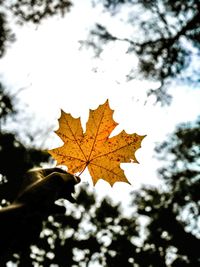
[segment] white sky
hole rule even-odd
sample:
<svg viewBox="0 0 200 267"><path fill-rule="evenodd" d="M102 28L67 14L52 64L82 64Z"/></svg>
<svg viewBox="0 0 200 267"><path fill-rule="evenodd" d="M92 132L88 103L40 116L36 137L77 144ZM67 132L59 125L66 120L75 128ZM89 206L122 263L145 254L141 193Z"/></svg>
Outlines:
<svg viewBox="0 0 200 267"><path fill-rule="evenodd" d="M53 131L57 126L57 120L60 115L60 108L76 117L81 116L83 124L87 121L89 108L95 109L109 98L111 108L115 110L114 118L119 124L118 131L124 129L129 133L135 132L142 135L146 134L147 136L142 143L142 148L136 154L140 164L124 164L125 174L133 186L120 183L116 183L112 189L106 182L99 181L95 188L97 192L105 192L121 201L130 190L137 188L140 184L157 183L155 172L158 163L153 158L154 143L165 139L166 133L173 131L176 122L192 120L200 113L200 92L186 88L172 88L174 93L174 99L170 107L164 108L152 105L150 100L144 107L145 95L145 89L154 86L146 82L134 80L128 84L125 80L125 76L133 65L137 66L137 60L126 54L126 44L120 43L108 46L100 59L91 59L91 51L79 50L79 40L86 38L88 28L97 18L101 19L99 13L86 5L86 0L79 3L64 19L54 18L44 22L38 27L31 25L21 28L17 28L17 40L8 51L6 55L0 62L0 74L10 90L15 93L21 88L26 88L18 93L19 102L26 104L24 112L32 119L22 128L23 123L17 127L25 130L49 127L46 132L47 136L40 144L44 144L44 148L53 148L60 144ZM83 174L83 181L91 181L87 174ZM93 72L92 68L98 68L98 72ZM116 26L120 31L120 25ZM108 17L104 18L109 21Z"/></svg>

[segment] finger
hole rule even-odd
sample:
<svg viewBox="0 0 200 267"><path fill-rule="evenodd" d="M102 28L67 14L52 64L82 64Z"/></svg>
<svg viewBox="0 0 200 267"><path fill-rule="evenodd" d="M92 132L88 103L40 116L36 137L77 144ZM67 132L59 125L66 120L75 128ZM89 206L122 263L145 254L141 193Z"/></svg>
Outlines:
<svg viewBox="0 0 200 267"><path fill-rule="evenodd" d="M61 174L65 174L68 173L64 170L60 168L56 167L52 168L49 168L43 169L43 173L45 177L46 176L54 172L61 173Z"/></svg>
<svg viewBox="0 0 200 267"><path fill-rule="evenodd" d="M74 174L74 179L76 184L80 183L81 181L80 177L79 176L75 176Z"/></svg>
<svg viewBox="0 0 200 267"><path fill-rule="evenodd" d="M79 183L80 183L81 179L80 181L80 177L73 175L69 173L65 172L65 174L61 173L63 174L60 174L60 175L64 182L68 184L68 185L72 184L73 186Z"/></svg>
<svg viewBox="0 0 200 267"><path fill-rule="evenodd" d="M66 185L62 187L61 192L60 192L62 197L73 203L77 201L75 199L72 195L74 192L75 194L75 187L79 182L80 184L80 177L76 176L75 176L68 174L67 180L66 177L64 177Z"/></svg>
<svg viewBox="0 0 200 267"><path fill-rule="evenodd" d="M73 185L80 183L81 180L79 176L76 176L71 174L64 170L57 167L53 168L43 169L43 173L45 177L46 176L52 173L57 173L62 175L60 175L64 181L64 182L68 182L71 181L75 184Z"/></svg>

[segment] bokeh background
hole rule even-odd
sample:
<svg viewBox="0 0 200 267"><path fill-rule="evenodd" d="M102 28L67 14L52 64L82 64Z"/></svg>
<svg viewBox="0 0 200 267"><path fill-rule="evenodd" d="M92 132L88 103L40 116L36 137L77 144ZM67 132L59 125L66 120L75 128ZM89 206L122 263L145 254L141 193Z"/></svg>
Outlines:
<svg viewBox="0 0 200 267"><path fill-rule="evenodd" d="M57 128L61 109L75 117L81 117L83 129L88 118L89 109L95 109L109 99L110 106L114 111L114 118L119 124L113 134L119 133L122 129L129 133L136 133L147 136L142 143L142 148L135 153L140 164L121 164L131 185L118 182L112 187L101 179L94 188L88 171L82 173L82 181L77 191L77 203L72 205L65 200L59 202L67 208L66 213L48 217L39 228L40 236L34 238L26 237L15 250L11 249L6 257L2 257L1 266L167 266L198 266L200 262L198 249L200 236L199 205L199 176L200 134L199 129L200 97L199 87L200 1L163 1L116 0L98 1L92 0L74 1L16 0L14 1L0 1L0 56L0 153L1 157L0 170L0 198L2 207L9 205L15 198L20 188L24 172L33 167L52 167L56 164L46 151L62 144L54 132Z"/></svg>

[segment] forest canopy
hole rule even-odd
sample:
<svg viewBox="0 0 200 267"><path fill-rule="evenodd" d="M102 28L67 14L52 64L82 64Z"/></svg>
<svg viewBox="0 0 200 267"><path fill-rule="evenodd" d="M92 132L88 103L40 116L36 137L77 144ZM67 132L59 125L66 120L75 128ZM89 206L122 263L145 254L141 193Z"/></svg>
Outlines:
<svg viewBox="0 0 200 267"><path fill-rule="evenodd" d="M20 267L35 266L85 266L97 264L101 266L150 267L192 267L200 265L200 257L199 253L200 241L199 219L200 207L199 193L200 187L200 118L193 122L186 122L177 126L174 132L169 135L167 140L157 145L156 152L159 161L163 164L157 174L160 179L160 186L144 186L138 190L134 190L130 196L130 203L131 211L129 215L125 214L120 203L115 203L108 197L101 199L89 188L84 186L80 187L76 197L76 203L72 204L61 198L60 205L66 207L66 211L56 214L52 214L42 221L39 216L29 216L21 228L26 234L21 236L15 231L11 220L7 226L0 219L0 237L8 235L7 242L11 244L7 250L0 240L0 266L5 267L9 261ZM180 79L183 83L195 88L199 87L199 45L200 1L195 0L183 1L157 0L150 1L128 0L91 0L95 6L100 4L113 18L122 14L122 23L137 29L135 35L122 33L119 36L111 31L107 25L98 23L92 29L88 38L84 43L95 48L98 53L110 42L126 42L128 46L127 52L130 56L137 55L139 59L139 70L134 69L127 73L127 80L131 79L140 74L141 78L160 82L160 87L156 90L150 90L149 94L156 94L158 100L169 103L168 87L172 81ZM7 207L16 199L24 176L30 168L50 163L47 153L20 140L15 132L7 130L3 127L8 120L14 120L17 113L16 100L0 82L0 204L1 208ZM11 42L17 38L10 23L12 19L23 24L31 22L38 24L44 19L59 14L63 15L71 9L73 3L66 0L57 1L37 0L16 0L14 1L0 1L0 57L5 56Z"/></svg>
<svg viewBox="0 0 200 267"><path fill-rule="evenodd" d="M112 27L103 21L97 22L91 30L88 39L82 42L85 46L93 47L95 55L100 55L106 45L112 42L123 42L128 45L127 52L130 56L137 55L139 60L138 69L133 67L127 75L127 80L135 79L139 77L155 81L159 81L160 85L157 90L149 89L148 95L155 94L158 101L165 103L170 103L171 98L167 91L170 84L174 81L194 87L198 87L200 82L199 77L199 59L200 39L199 35L200 29L200 0L181 1L161 0L150 1L136 0L131 0L123 1L119 0L99 1L97 0L93 2L97 5L102 5L105 12L110 14L110 17L114 24L116 17L124 27L124 32L118 32ZM132 28L132 31L126 31L127 28Z"/></svg>

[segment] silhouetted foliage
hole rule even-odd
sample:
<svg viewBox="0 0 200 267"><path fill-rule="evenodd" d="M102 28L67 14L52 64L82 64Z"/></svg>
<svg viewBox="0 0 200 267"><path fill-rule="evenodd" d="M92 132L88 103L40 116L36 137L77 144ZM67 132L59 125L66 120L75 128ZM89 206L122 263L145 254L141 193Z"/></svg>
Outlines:
<svg viewBox="0 0 200 267"><path fill-rule="evenodd" d="M17 136L13 133L2 129L7 119L11 119L17 112L14 107L15 99L7 93L2 84L0 87L0 97L1 101L0 108L0 159L1 157L0 166L0 206L5 207L14 200L19 192L26 171L35 166L39 166L43 162L47 162L49 156L45 153L35 148L31 147L26 147L22 142L18 140ZM2 248L2 242L0 242L0 265L3 266L7 258L2 259L2 254L5 246L8 259L13 252L11 247L7 247L7 241L9 245L10 239L13 239L15 243L18 242L19 247L24 247L30 246L30 234L33 240L36 233L40 233L42 225L35 225L31 227L30 221L31 223L32 218L28 218L25 222L18 220L13 221L13 216L11 220L7 220L6 229L1 228L6 226L4 222L1 217L0 224L1 237L0 241L4 240L5 242ZM17 234L21 232L24 233L23 237Z"/></svg>
<svg viewBox="0 0 200 267"><path fill-rule="evenodd" d="M30 249L24 249L18 254L13 255L12 261L18 262L19 266L32 266L36 262L42 266L49 266L54 264L57 266L87 266L89 263L96 262L103 266L113 266L118 263L123 263L127 266L132 266L128 261L133 258L135 247L131 240L134 236L138 236L138 231L135 217L124 217L121 212L119 205L115 205L107 198L97 202L96 197L83 187L77 197L77 203L72 206L68 203L67 206L67 211L65 215L50 216L44 224L44 229L41 234L41 238L34 243L34 241ZM85 196L83 201L83 195Z"/></svg>
<svg viewBox="0 0 200 267"><path fill-rule="evenodd" d="M156 90L150 90L148 94L154 94L158 97L158 101L170 103L170 96L167 92L167 88L172 79L177 78L186 82L199 84L199 59L200 37L200 0L181 1L161 0L148 1L138 0L106 0L104 1L94 0L94 4L103 4L105 11L109 12L114 19L118 16L121 21L130 28L132 26L132 34L124 32L120 32L116 33L110 25L101 23L97 23L91 31L88 39L84 43L95 48L97 54L101 52L106 44L110 42L114 42L118 41L128 43L128 48L127 53L132 54L137 54L139 61L139 71L132 69L127 76L128 80L138 77L142 73L145 78L160 82L160 87Z"/></svg>
<svg viewBox="0 0 200 267"><path fill-rule="evenodd" d="M2 84L0 82L0 130L1 128L2 123L6 123L5 122L7 118L10 114L13 115L17 112L16 111L14 107L13 102L11 98L7 92L5 90Z"/></svg>
<svg viewBox="0 0 200 267"><path fill-rule="evenodd" d="M4 55L6 50L9 43L15 41L15 34L10 27L11 27L9 22L11 18L12 19L21 24L25 23L30 22L37 24L41 22L45 18L59 14L63 16L69 9L72 5L69 0L16 0L12 1L8 0L5 1L1 0L0 3L1 12L0 13L0 58Z"/></svg>
<svg viewBox="0 0 200 267"><path fill-rule="evenodd" d="M161 0L148 1L138 0L107 0L103 1L95 0L90 0L96 5L101 4L108 13L114 18L118 16L122 23L132 27L132 34L125 32L114 32L108 25L97 22L91 31L87 40L80 42L94 48L96 54L100 54L107 43L118 41L128 43L127 53L137 55L139 59L139 65L137 69L133 68L127 75L127 80L140 77L161 82L156 90L149 89L148 95L155 95L158 101L164 104L169 104L171 100L171 96L167 90L171 81L178 78L180 80L193 85L199 85L199 55L200 39L199 35L200 27L200 0L181 1ZM1 12L0 13L0 58L4 55L9 43L15 41L15 35L12 30L10 20L14 20L19 23L23 24L29 22L38 24L45 18L59 14L63 15L69 10L72 5L71 1L67 0L36 0L10 1L0 1Z"/></svg>
<svg viewBox="0 0 200 267"><path fill-rule="evenodd" d="M23 177L26 171L35 166L39 166L41 162L46 162L50 156L34 148L29 147L25 147L20 140L18 140L15 134L4 130L0 129L0 159L1 157L0 166L0 203L12 202L15 198L17 193L19 190ZM0 124L1 126L5 123L7 118L10 117L11 118L17 112L14 107L14 100L5 90L2 84L0 86L0 97L1 101L0 108Z"/></svg>
<svg viewBox="0 0 200 267"><path fill-rule="evenodd" d="M164 266L167 257L171 263L171 266L198 266L200 262L199 248L200 244L200 230L199 226L200 212L199 189L200 191L200 164L199 160L200 152L200 121L199 119L194 123L184 124L177 128L176 132L165 142L157 148L158 152L159 158L169 162L159 172L161 178L166 185L165 190L159 189L145 189L137 195L136 200L139 214L146 216L150 222L148 226L148 235L144 245L151 251L152 255L159 254L163 259L163 263L157 266Z"/></svg>

